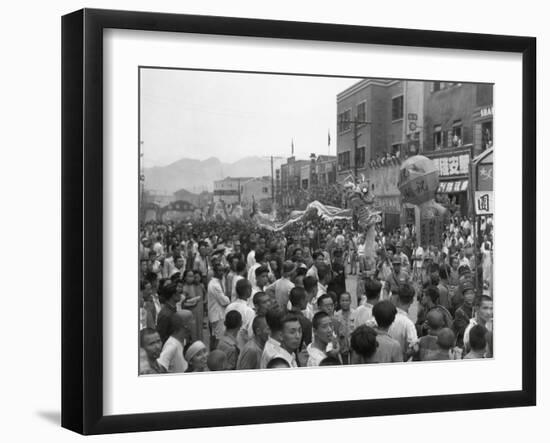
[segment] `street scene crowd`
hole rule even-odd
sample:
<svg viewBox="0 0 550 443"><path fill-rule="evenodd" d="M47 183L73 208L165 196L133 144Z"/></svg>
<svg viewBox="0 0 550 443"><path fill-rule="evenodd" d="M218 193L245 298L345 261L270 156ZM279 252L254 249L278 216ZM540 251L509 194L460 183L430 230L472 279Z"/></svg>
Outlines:
<svg viewBox="0 0 550 443"><path fill-rule="evenodd" d="M350 220L324 220L313 215L280 231L264 229L250 220L211 220L171 222L150 221L140 225L140 278L139 311L140 374L146 374L304 367L316 366L491 358L493 337L493 224L491 218L482 218L476 224L468 217L454 216L446 226L439 245L423 246L417 245L414 225L404 225L387 232L379 224L376 228L375 261L366 252L365 234Z"/></svg>

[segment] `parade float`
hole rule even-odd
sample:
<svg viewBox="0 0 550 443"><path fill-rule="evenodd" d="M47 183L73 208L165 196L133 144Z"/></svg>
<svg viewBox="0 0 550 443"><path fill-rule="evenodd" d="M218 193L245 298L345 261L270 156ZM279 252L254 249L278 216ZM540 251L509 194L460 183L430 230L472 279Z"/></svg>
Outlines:
<svg viewBox="0 0 550 443"><path fill-rule="evenodd" d="M403 203L409 203L415 206L417 214L416 223L417 243L423 246L434 245L440 244L445 222L448 215L447 209L435 201L435 194L439 184L439 172L434 162L428 158L420 155L416 155L407 159L401 164L400 169L398 183L398 188L401 194Z"/></svg>

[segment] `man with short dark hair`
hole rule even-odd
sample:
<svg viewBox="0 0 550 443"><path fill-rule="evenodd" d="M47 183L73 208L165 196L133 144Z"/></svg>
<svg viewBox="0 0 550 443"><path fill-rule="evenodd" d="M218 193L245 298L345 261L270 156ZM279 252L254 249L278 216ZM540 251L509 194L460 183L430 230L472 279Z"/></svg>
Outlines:
<svg viewBox="0 0 550 443"><path fill-rule="evenodd" d="M267 259L266 254L264 250L258 249L255 253L255 263L248 271L248 275L247 277L253 287L255 286L259 286L256 281L257 276L256 272L258 268L263 267L267 268L268 276L269 276L270 271L269 267L267 263Z"/></svg>
<svg viewBox="0 0 550 443"><path fill-rule="evenodd" d="M303 312L306 308L307 304L306 299L306 292L304 288L295 287L290 292L290 296L289 296L291 307L289 313L293 314L299 319L302 329L302 343L300 344L299 351L303 349L312 342L312 322L306 318Z"/></svg>
<svg viewBox="0 0 550 443"><path fill-rule="evenodd" d="M351 364L358 364L371 363L372 359L378 348L379 344L377 340L378 333L371 327L364 324L357 327L353 332L350 339L351 355Z"/></svg>
<svg viewBox="0 0 550 443"><path fill-rule="evenodd" d="M236 286L237 282L245 278L246 272L246 264L243 260L239 260L234 264L235 270L231 272L230 280L231 288L230 286L231 294L231 300L234 301L239 297L237 297Z"/></svg>
<svg viewBox="0 0 550 443"><path fill-rule="evenodd" d="M318 280L318 266L326 265L325 260L325 256L322 251L317 251L313 253L312 257L314 261L313 265L309 268L306 274L306 276L310 276L314 277Z"/></svg>
<svg viewBox="0 0 550 443"><path fill-rule="evenodd" d="M423 361L448 360L455 359L454 355L451 355L451 351L454 346L456 342L456 338L453 332L450 328L442 328L437 334L437 348L438 349L426 352Z"/></svg>
<svg viewBox="0 0 550 443"><path fill-rule="evenodd" d="M216 348L217 342L224 333L224 328L225 308L231 302L225 294L222 281L224 273L224 266L218 263L213 267L214 274L208 285L207 293L208 313L208 317L210 325L211 334L210 341L210 348L211 350Z"/></svg>
<svg viewBox="0 0 550 443"><path fill-rule="evenodd" d="M260 362L260 368L265 369L267 364L270 360L278 355L282 339L282 320L283 314L277 305L269 308L265 315L267 324L270 330L268 339L265 344Z"/></svg>
<svg viewBox="0 0 550 443"><path fill-rule="evenodd" d="M140 348L144 350L146 354L148 364L148 368L142 368L140 364L140 374L166 373L166 371L157 361L160 355L162 348L162 342L158 333L155 329L149 328L145 328L140 331Z"/></svg>
<svg viewBox="0 0 550 443"><path fill-rule="evenodd" d="M371 357L366 359L366 363L378 363L403 362L403 352L400 344L396 339L392 337L389 331L395 321L398 312L395 306L389 300L377 302L373 308L372 312L377 326L374 328L377 334L376 339L378 345L376 351Z"/></svg>
<svg viewBox="0 0 550 443"><path fill-rule="evenodd" d="M355 322L356 326L364 324L372 325L373 316L372 311L374 305L379 302L382 285L379 281L372 278L366 278L364 281L364 287L366 299L355 311Z"/></svg>
<svg viewBox="0 0 550 443"><path fill-rule="evenodd" d="M251 295L252 289L250 282L244 279L240 279L236 285L237 299L226 307L226 315L232 311L236 311L240 313L242 320L242 324L239 332L237 336L237 341L239 349L243 349L245 345L251 337L248 332L251 327L252 329L252 322L255 316L255 312L249 305L248 301Z"/></svg>
<svg viewBox="0 0 550 443"><path fill-rule="evenodd" d="M388 334L393 338L399 342L405 361L406 361L416 352L413 346L416 346L418 339L416 328L414 324L409 318L407 314L409 308L413 302L415 294L415 290L409 283L401 285L397 300L395 319L388 330Z"/></svg>
<svg viewBox="0 0 550 443"><path fill-rule="evenodd" d="M265 288L265 292L271 297L271 299L277 302L283 311L287 311L288 307L289 297L291 291L295 286L291 279L296 271L296 265L291 261L284 261L282 269L282 274L281 278Z"/></svg>
<svg viewBox="0 0 550 443"><path fill-rule="evenodd" d="M427 352L437 350L437 335L445 326L445 320L442 312L436 309L432 309L426 314L425 329L427 335L420 337L418 345L418 353L414 356L414 360L424 361Z"/></svg>
<svg viewBox="0 0 550 443"><path fill-rule="evenodd" d="M172 332L170 336L166 341L163 346L158 362L163 367L169 372L174 373L174 372L181 373L187 370L188 364L185 360L183 354L185 345L191 338L192 331L194 326L194 318L192 313L187 310L181 310L172 315L171 319L172 323Z"/></svg>
<svg viewBox="0 0 550 443"><path fill-rule="evenodd" d="M470 350L469 339L469 335L470 331L475 325L479 325L484 326L487 330L489 335L492 333L493 311L493 300L490 296L482 295L476 304L476 313L475 317L471 319L469 324L465 331L463 340L464 344L464 351L468 354Z"/></svg>
<svg viewBox="0 0 550 443"><path fill-rule="evenodd" d="M165 343L173 331L172 317L177 311L177 305L181 300L181 295L177 291L177 284L169 283L162 288L162 294L165 301L157 318L157 331L158 331L163 344Z"/></svg>
<svg viewBox="0 0 550 443"><path fill-rule="evenodd" d="M303 285L306 292L306 308L303 312L304 316L310 320L312 320L314 314L317 310L316 300L317 296L318 288L318 280L314 277L310 276L306 276L303 280Z"/></svg>
<svg viewBox="0 0 550 443"><path fill-rule="evenodd" d="M488 333L487 329L483 326L478 324L472 327L469 332L469 337L470 351L465 355L464 359L477 359L486 358L487 348L487 337Z"/></svg>
<svg viewBox="0 0 550 443"><path fill-rule="evenodd" d="M332 330L338 342L338 352L342 351L346 346L346 337L344 332L344 328L342 324L334 315L334 305L335 293L330 292L322 295L317 300L319 311L322 311L328 314L330 318Z"/></svg>
<svg viewBox="0 0 550 443"><path fill-rule="evenodd" d="M319 311L314 315L312 323L313 329L313 342L307 347L308 355L307 366L319 366L320 362L330 355L339 359L339 344L334 333L330 316L324 311Z"/></svg>
<svg viewBox="0 0 550 443"><path fill-rule="evenodd" d="M268 311L266 317L267 322L270 329L270 335L264 347L260 364L261 369L266 368L269 361L279 356L288 362L290 367L297 367L297 362L295 353L299 347L302 337L301 326L299 320L295 316L289 315L283 315L281 311L276 308Z"/></svg>
<svg viewBox="0 0 550 443"><path fill-rule="evenodd" d="M224 323L225 329L225 333L219 338L216 349L223 351L226 355L227 358L226 363L226 369L230 370L234 370L236 367L239 354L239 348L237 342L237 336L242 325L242 319L241 314L235 310L226 313Z"/></svg>
<svg viewBox="0 0 550 443"><path fill-rule="evenodd" d="M443 316L444 320L444 327L452 327L453 320L451 315L449 311L444 307L439 304L439 298L440 296L438 288L435 286L428 286L423 292L421 300L421 304L424 314L425 319L427 314L432 310L436 310L440 311ZM426 325L424 320L420 325L423 332L427 329Z"/></svg>
<svg viewBox="0 0 550 443"><path fill-rule="evenodd" d="M251 281L252 287L252 297L258 292L265 292L264 288L268 284L269 278L269 269L265 266L261 265L256 267L254 272L255 274L255 285ZM271 299L273 303L275 299Z"/></svg>
<svg viewBox="0 0 550 443"><path fill-rule="evenodd" d="M252 328L254 335L245 345L239 355L237 362L237 370L246 369L259 369L262 355L265 344L268 339L270 330L268 325L264 316L256 316L252 323Z"/></svg>
<svg viewBox="0 0 550 443"><path fill-rule="evenodd" d="M296 356L299 347L302 340L302 332L301 325L298 318L291 314L286 314L282 320L282 330L281 353L276 356L285 358L291 367L298 367Z"/></svg>
<svg viewBox="0 0 550 443"><path fill-rule="evenodd" d="M331 270L328 265L322 264L317 267L318 278L318 282L317 297L318 298L322 295L327 293L328 289L328 285L332 279ZM317 300L313 299L312 302L313 304L317 303Z"/></svg>
<svg viewBox="0 0 550 443"><path fill-rule="evenodd" d="M462 305L457 308L454 315L453 330L457 338L457 345L463 348L463 337L466 329L474 315L474 311L475 289L473 283L467 282L462 287L463 294L462 297L463 301Z"/></svg>

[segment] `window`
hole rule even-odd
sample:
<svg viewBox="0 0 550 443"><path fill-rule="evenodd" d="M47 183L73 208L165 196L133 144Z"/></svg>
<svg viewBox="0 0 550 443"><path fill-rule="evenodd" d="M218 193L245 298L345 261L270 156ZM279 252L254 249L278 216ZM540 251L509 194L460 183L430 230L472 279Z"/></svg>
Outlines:
<svg viewBox="0 0 550 443"><path fill-rule="evenodd" d="M308 179L303 179L302 182L302 188L306 190L308 189Z"/></svg>
<svg viewBox="0 0 550 443"><path fill-rule="evenodd" d="M356 114L357 121L360 123L362 122L366 122L366 102L362 102L357 105Z"/></svg>
<svg viewBox="0 0 550 443"><path fill-rule="evenodd" d="M396 144L392 144L392 147L391 154L395 155L396 154L401 152L402 144L400 143L394 143Z"/></svg>
<svg viewBox="0 0 550 443"><path fill-rule="evenodd" d="M492 121L488 121L490 122L486 122L482 123L481 127L482 135L482 149L483 151L493 146L492 135L493 128Z"/></svg>
<svg viewBox="0 0 550 443"><path fill-rule="evenodd" d="M262 193L267 194L269 193L268 187L262 187Z"/></svg>
<svg viewBox="0 0 550 443"><path fill-rule="evenodd" d="M339 170L346 170L350 168L350 153L351 152L348 151L338 154L338 160Z"/></svg>
<svg viewBox="0 0 550 443"><path fill-rule="evenodd" d="M441 90L441 82L433 82L433 92L437 92L437 91Z"/></svg>
<svg viewBox="0 0 550 443"><path fill-rule="evenodd" d="M433 142L434 150L440 150L442 146L442 138L441 125L440 127L439 125L434 127L433 136Z"/></svg>
<svg viewBox="0 0 550 443"><path fill-rule="evenodd" d="M338 131L341 133L346 131L350 129L351 123L351 109L349 109L338 115Z"/></svg>
<svg viewBox="0 0 550 443"><path fill-rule="evenodd" d="M403 117L403 95L402 95L392 99L392 120L396 120L404 118Z"/></svg>
<svg viewBox="0 0 550 443"><path fill-rule="evenodd" d="M365 147L363 146L364 147L359 147L356 152L356 163L357 167L363 167L365 164Z"/></svg>
<svg viewBox="0 0 550 443"><path fill-rule="evenodd" d="M451 137L453 147L461 146L462 144L462 123L460 120L454 122L451 134L452 138Z"/></svg>

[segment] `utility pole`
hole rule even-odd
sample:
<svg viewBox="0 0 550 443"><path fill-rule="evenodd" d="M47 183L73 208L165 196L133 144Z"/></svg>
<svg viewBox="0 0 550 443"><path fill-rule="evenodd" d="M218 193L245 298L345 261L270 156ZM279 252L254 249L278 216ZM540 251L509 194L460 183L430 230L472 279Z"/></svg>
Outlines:
<svg viewBox="0 0 550 443"><path fill-rule="evenodd" d="M265 156L262 158L268 158L270 159L271 173L271 194L272 204L276 203L275 202L275 198L274 179L274 160L277 159L283 159L286 157L280 156L276 156L270 155L272 156Z"/></svg>

